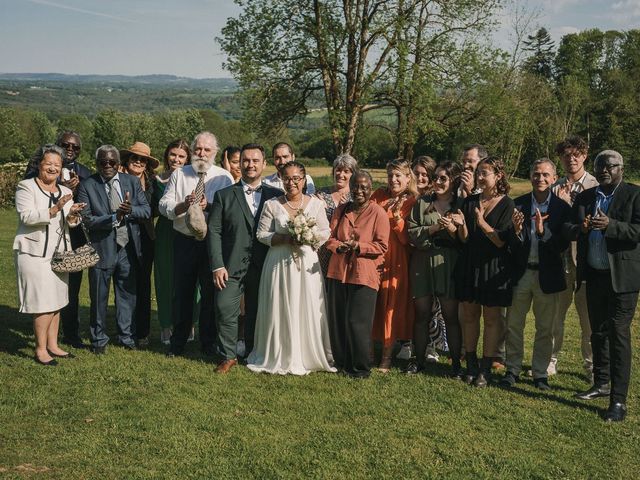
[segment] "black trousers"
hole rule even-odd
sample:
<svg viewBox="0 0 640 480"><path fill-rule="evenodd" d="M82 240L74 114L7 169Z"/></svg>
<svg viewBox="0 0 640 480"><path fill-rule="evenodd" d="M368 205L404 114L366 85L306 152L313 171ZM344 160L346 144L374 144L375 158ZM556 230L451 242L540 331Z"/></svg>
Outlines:
<svg viewBox="0 0 640 480"><path fill-rule="evenodd" d="M625 403L629 386L631 363L631 332L630 327L636 308L638 297L638 292L617 293L613 291L610 271L598 271L588 268L586 289L588 313L592 331L591 342L593 353L593 362L594 384L600 386L606 385L611 381L611 392L610 401Z"/></svg>
<svg viewBox="0 0 640 480"><path fill-rule="evenodd" d="M68 278L68 296L69 302L61 311L61 322L64 341L68 343L75 343L81 341L79 315L79 292L81 287L83 271L69 273ZM72 249L78 248L86 243L86 239L82 231L80 225L76 228L70 229L69 235Z"/></svg>
<svg viewBox="0 0 640 480"><path fill-rule="evenodd" d="M210 266L207 248L207 239L200 241L175 231L174 246L174 296L173 311L174 327L171 339L171 352L178 354L182 353L190 334L193 322L193 304L194 292L199 281L201 289L201 305L199 321L199 335L203 350L213 349L216 337L216 329L213 317L213 276Z"/></svg>
<svg viewBox="0 0 640 480"><path fill-rule="evenodd" d="M329 328L331 344L335 367L354 377L366 377L370 375L369 354L371 342L371 333L376 305L377 291L365 285L345 284L333 279L327 279Z"/></svg>
<svg viewBox="0 0 640 480"><path fill-rule="evenodd" d="M136 327L136 338L139 339L148 337L150 332L151 304L151 276L154 257L154 242L148 235L145 229L142 225L140 229L141 235L141 244L142 256L137 273L137 283L136 287L137 293L135 315L134 319Z"/></svg>
<svg viewBox="0 0 640 480"><path fill-rule="evenodd" d="M63 335L63 340L68 343L81 342L79 314L79 293L82 281L83 271L69 273L68 294L69 302L61 311L61 319Z"/></svg>

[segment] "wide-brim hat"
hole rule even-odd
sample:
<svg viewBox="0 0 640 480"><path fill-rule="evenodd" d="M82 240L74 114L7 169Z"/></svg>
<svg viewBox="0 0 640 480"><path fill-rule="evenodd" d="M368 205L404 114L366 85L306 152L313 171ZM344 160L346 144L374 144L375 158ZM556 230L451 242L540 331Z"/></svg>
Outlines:
<svg viewBox="0 0 640 480"><path fill-rule="evenodd" d="M151 168L155 170L159 165L159 161L155 158L151 156L151 152L150 147L146 144L142 142L136 142L128 149L120 150L121 161L126 161L132 155L137 155L147 159L148 164Z"/></svg>

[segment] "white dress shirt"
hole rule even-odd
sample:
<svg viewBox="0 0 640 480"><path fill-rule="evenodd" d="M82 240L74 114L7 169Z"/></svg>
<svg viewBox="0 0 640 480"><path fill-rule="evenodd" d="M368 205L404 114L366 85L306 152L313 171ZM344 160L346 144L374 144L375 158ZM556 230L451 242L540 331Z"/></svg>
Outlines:
<svg viewBox="0 0 640 480"><path fill-rule="evenodd" d="M282 181L277 172L264 178L262 182L266 185L276 188L284 192L284 186ZM311 176L307 174L306 176L307 188L306 194L311 195L315 194L316 190Z"/></svg>
<svg viewBox="0 0 640 480"><path fill-rule="evenodd" d="M249 208L253 216L255 217L261 199L262 193L261 191L255 191L253 186L252 187L241 179L241 183L246 201Z"/></svg>
<svg viewBox="0 0 640 480"><path fill-rule="evenodd" d="M161 214L173 221L173 229L185 235L193 237L193 233L187 227L185 221L185 213L178 215L175 212L176 206L184 201L186 196L191 194L195 189L199 181L199 177L192 165L186 165L180 169L175 170L171 175L168 182L164 193L159 203L159 209ZM214 165L206 173L204 177L205 187L205 195L208 204L212 203L215 192L221 189L233 184L233 178L229 172L222 168ZM205 211L205 218L208 218L208 213Z"/></svg>

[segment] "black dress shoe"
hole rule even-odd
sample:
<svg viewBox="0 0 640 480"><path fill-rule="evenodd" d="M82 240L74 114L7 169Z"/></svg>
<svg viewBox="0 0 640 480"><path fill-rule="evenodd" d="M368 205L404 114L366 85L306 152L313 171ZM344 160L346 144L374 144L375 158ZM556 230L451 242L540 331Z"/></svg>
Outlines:
<svg viewBox="0 0 640 480"><path fill-rule="evenodd" d="M106 347L104 346L93 346L92 345L91 350L94 354L99 355L105 354L106 350Z"/></svg>
<svg viewBox="0 0 640 480"><path fill-rule="evenodd" d="M137 350L137 348L135 344L124 344L121 346L127 350Z"/></svg>
<svg viewBox="0 0 640 480"><path fill-rule="evenodd" d="M88 349L92 348L89 345L85 344L79 339L73 340L65 339L63 338L61 342L62 343L66 345L68 345L76 349Z"/></svg>
<svg viewBox="0 0 640 480"><path fill-rule="evenodd" d="M546 391L551 389L550 385L548 383L548 379L545 377L540 378L534 379L534 387L540 390Z"/></svg>
<svg viewBox="0 0 640 480"><path fill-rule="evenodd" d="M52 357L59 358L72 359L77 357L73 354L69 352L64 355L60 355L53 353L50 350L49 353Z"/></svg>
<svg viewBox="0 0 640 480"><path fill-rule="evenodd" d="M45 362L41 361L37 356L34 356L34 360L39 364L45 366L57 366L58 364L58 363L55 359L49 360L51 361Z"/></svg>
<svg viewBox="0 0 640 480"><path fill-rule="evenodd" d="M479 373L477 377L474 379L473 384L474 386L479 388L483 388L487 387L488 383L487 376L486 378L485 373Z"/></svg>
<svg viewBox="0 0 640 480"><path fill-rule="evenodd" d="M456 365L458 366L452 366L452 369L448 376L452 379L457 380L462 380L463 378L463 371L460 365Z"/></svg>
<svg viewBox="0 0 640 480"><path fill-rule="evenodd" d="M591 388L585 391L574 394L574 398L582 400L592 400L598 398L605 397L609 397L610 393L610 389L608 385L598 386L594 384Z"/></svg>
<svg viewBox="0 0 640 480"><path fill-rule="evenodd" d="M505 388L510 388L514 387L517 382L518 378L513 372L507 371L503 377L499 382L499 386Z"/></svg>
<svg viewBox="0 0 640 480"><path fill-rule="evenodd" d="M626 404L622 403L611 403L604 416L605 422L620 422L624 420L627 412Z"/></svg>

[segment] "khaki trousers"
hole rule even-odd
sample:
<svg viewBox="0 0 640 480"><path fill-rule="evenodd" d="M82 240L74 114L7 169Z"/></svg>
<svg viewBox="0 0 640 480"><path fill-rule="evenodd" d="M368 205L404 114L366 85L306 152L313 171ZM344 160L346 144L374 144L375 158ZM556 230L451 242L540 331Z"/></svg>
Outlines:
<svg viewBox="0 0 640 480"><path fill-rule="evenodd" d="M532 359L532 371L534 379L547 377L547 371L553 348L553 337L554 315L558 308L559 294L545 294L540 290L538 271L527 269L522 277L514 288L513 294L512 305L507 311L506 364L507 370L518 376L521 372L524 353L524 333L526 317L532 304L535 321L535 335Z"/></svg>
<svg viewBox="0 0 640 480"><path fill-rule="evenodd" d="M564 334L564 325L568 309L573 301L575 305L581 330L581 351L584 368L591 368L592 364L592 352L590 339L591 335L591 330L587 306L586 293L586 286L584 283L579 290L574 292L574 288L576 279L576 268L571 259L567 257L565 279L566 279L567 289L560 293L559 305L554 319L553 336L553 343L552 362L556 364L560 351L562 350Z"/></svg>

